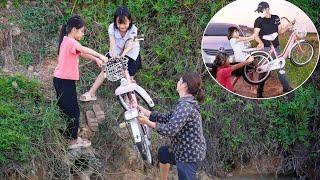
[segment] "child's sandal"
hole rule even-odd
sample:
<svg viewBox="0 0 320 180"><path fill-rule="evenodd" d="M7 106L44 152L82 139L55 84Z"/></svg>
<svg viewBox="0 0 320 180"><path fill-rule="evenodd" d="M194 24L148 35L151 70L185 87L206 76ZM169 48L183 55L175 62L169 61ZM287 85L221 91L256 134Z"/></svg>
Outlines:
<svg viewBox="0 0 320 180"><path fill-rule="evenodd" d="M78 137L75 143L68 146L69 151L70 150L80 148L84 147L82 148L87 148L91 146L91 142L88 140L83 139L79 137Z"/></svg>
<svg viewBox="0 0 320 180"><path fill-rule="evenodd" d="M86 102L89 101L93 101L97 100L97 97L95 96L91 96L89 92L87 92L83 94L80 96L80 101Z"/></svg>

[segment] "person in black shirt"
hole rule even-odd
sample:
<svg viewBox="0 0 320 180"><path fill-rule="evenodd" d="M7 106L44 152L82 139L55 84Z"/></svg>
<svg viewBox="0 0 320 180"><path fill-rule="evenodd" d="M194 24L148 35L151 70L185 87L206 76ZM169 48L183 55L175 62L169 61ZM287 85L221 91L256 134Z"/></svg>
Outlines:
<svg viewBox="0 0 320 180"><path fill-rule="evenodd" d="M282 34L292 27L293 24L290 24L284 27L280 26L281 22L279 16L271 14L269 4L266 2L260 2L256 11L261 14L261 17L259 17L255 20L254 25L254 35L255 39L258 43L258 44L257 48L262 49L264 49L264 51L269 52L271 48L271 45L269 41L262 39L263 36L275 33ZM290 85L284 68L281 69L277 71L278 76L283 88L283 93L289 92L293 89ZM258 93L257 97L259 98L263 98L263 91L265 82L261 82L263 83L259 83L257 93ZM279 41L278 36L272 43L276 50L279 55L281 51L279 44ZM273 53L272 55L275 60L275 57Z"/></svg>

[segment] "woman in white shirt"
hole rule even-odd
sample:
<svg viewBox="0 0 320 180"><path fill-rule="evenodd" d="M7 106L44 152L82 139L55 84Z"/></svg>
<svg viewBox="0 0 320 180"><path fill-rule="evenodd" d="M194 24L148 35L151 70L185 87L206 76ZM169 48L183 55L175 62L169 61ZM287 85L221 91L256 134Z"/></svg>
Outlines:
<svg viewBox="0 0 320 180"><path fill-rule="evenodd" d="M141 58L139 53L140 47L139 42L128 41L127 44L125 44L128 39L135 37L138 33L138 29L133 23L132 17L130 13L126 7L118 7L114 15L114 22L109 25L108 31L110 43L110 47L109 52L105 55L108 57L125 57L129 59L128 64L128 70L131 77L132 81L135 75L141 67ZM101 72L88 92L84 93L80 98L81 101L91 101L97 99L95 95L97 90L102 84L105 78L103 72ZM123 46L126 45L126 47Z"/></svg>
<svg viewBox="0 0 320 180"><path fill-rule="evenodd" d="M249 55L251 54L245 53L243 51L243 50L248 48L245 43L250 41L253 40L254 40L254 35L252 35L248 37L242 37L239 35L239 31L237 27L230 27L228 30L228 38L230 42L232 48L234 52L235 59L237 63L235 63L235 64L246 61L247 60L251 62L253 61L252 56ZM234 79L232 84L235 85L236 82L238 81L242 74L243 68L240 68L232 72L232 74L237 77Z"/></svg>
<svg viewBox="0 0 320 180"><path fill-rule="evenodd" d="M245 42L250 42L248 41L254 40L254 36L253 35L248 37L241 37L237 28L235 27L230 27L228 30L228 38L230 42L232 48L234 52L234 57L235 55L236 62L242 62L249 58L251 56L248 54L243 52L244 49L247 49Z"/></svg>

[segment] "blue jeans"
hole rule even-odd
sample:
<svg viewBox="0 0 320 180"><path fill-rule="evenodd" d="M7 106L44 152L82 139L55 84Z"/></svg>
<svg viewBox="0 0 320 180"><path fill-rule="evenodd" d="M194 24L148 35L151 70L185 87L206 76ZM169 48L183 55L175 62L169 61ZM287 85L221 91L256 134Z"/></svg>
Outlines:
<svg viewBox="0 0 320 180"><path fill-rule="evenodd" d="M196 173L198 169L198 164L195 162L177 162L176 167L177 165L178 175L179 180L196 180Z"/></svg>
<svg viewBox="0 0 320 180"><path fill-rule="evenodd" d="M175 159L174 153L171 151L170 150L169 146L163 146L159 148L158 153L158 159L160 163L165 164L169 163L169 164L178 166L177 167L179 180L196 180L196 173L198 169L198 163L196 162L176 162Z"/></svg>

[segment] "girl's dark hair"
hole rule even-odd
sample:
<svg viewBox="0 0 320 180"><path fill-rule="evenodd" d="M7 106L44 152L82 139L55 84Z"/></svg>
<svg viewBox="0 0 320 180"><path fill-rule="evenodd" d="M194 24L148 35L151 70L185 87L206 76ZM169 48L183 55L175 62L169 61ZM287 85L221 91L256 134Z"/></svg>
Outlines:
<svg viewBox="0 0 320 180"><path fill-rule="evenodd" d="M216 56L216 57L213 63L212 71L211 75L212 74L214 78L216 78L217 72L218 67L223 65L224 63L229 57L226 53L222 52L219 52Z"/></svg>
<svg viewBox="0 0 320 180"><path fill-rule="evenodd" d="M183 82L185 82L186 83L188 88L188 92L194 96L195 96L198 101L201 102L203 101L205 97L205 93L202 86L202 81L201 77L198 73L194 72L188 72L190 73L185 73L182 77Z"/></svg>
<svg viewBox="0 0 320 180"><path fill-rule="evenodd" d="M114 14L113 23L114 21L114 26L117 30L118 29L117 22L117 18L119 18L119 23L121 24L125 22L125 18L127 17L130 21L130 23L128 29L132 29L131 28L133 24L133 19L131 14L127 8L123 6L121 6L117 8Z"/></svg>
<svg viewBox="0 0 320 180"><path fill-rule="evenodd" d="M229 41L232 37L232 36L235 31L239 31L237 27L231 27L229 28L228 29L228 39Z"/></svg>
<svg viewBox="0 0 320 180"><path fill-rule="evenodd" d="M60 50L60 46L63 40L63 37L69 34L73 28L79 29L85 26L85 24L81 17L79 15L75 15L71 17L67 22L67 23L62 26L60 33L59 39L58 54Z"/></svg>

